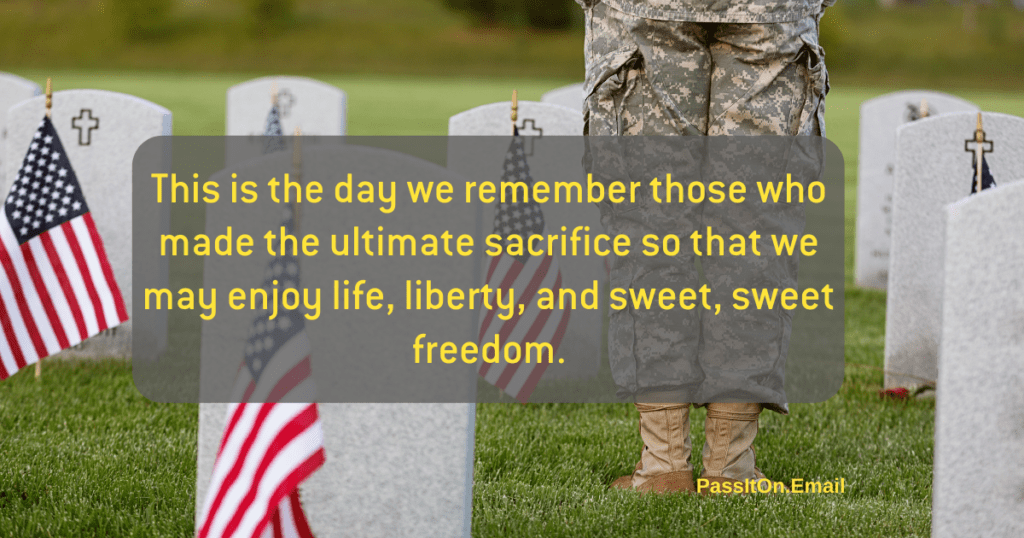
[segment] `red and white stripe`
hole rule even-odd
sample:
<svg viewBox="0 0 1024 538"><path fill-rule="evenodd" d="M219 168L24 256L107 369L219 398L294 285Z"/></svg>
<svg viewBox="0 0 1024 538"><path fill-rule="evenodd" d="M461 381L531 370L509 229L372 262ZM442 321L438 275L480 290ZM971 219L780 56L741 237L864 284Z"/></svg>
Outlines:
<svg viewBox="0 0 1024 538"><path fill-rule="evenodd" d="M45 357L78 344L90 337L127 320L128 315L101 240L90 213L86 213L44 232L21 245L5 215L0 214L0 265L4 266L0 279L0 380Z"/></svg>
<svg viewBox="0 0 1024 538"><path fill-rule="evenodd" d="M314 400L315 388L310 369L310 344L305 331L301 331L280 347L261 374L260 382L256 384L243 362L231 399L242 403L229 405L226 427L197 529L197 537L281 537L312 538L312 534L299 500L298 485L324 463L323 434L316 403L273 403L283 401ZM270 403L250 403L263 400Z"/></svg>
<svg viewBox="0 0 1024 538"><path fill-rule="evenodd" d="M315 403L241 403L229 405L227 425L214 468L213 475L197 530L197 537L226 537L295 536L305 538L312 536L298 500L298 485L325 462L321 424Z"/></svg>
<svg viewBox="0 0 1024 538"><path fill-rule="evenodd" d="M527 402L549 364L548 359L556 360L546 354L539 358L531 357L532 362L526 365L525 344L529 342L550 343L556 353L570 318L570 309L541 309L538 303L537 290L542 289L552 290L557 301L562 279L556 256L532 256L523 264L511 256L505 254L491 259L485 281L492 288L502 290L503 297L507 297L509 290L514 290L516 305L511 319L503 320L498 317L499 310L493 300L491 310L481 310L478 338L481 344L493 341L496 333L503 350L506 343L515 342L520 343L522 356L517 363L498 362L492 363L480 362L478 372L485 380L501 389L523 403ZM525 306L523 312L519 313L520 304Z"/></svg>

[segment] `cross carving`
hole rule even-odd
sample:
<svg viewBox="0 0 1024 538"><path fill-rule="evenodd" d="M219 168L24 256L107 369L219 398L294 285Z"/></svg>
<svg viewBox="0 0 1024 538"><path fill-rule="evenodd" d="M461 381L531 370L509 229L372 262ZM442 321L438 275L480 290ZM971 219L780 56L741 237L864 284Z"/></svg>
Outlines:
<svg viewBox="0 0 1024 538"><path fill-rule="evenodd" d="M91 131L99 128L99 118L93 118L91 109L81 109L79 116L72 119L71 127L78 130L78 144L81 146L86 146L91 144Z"/></svg>
<svg viewBox="0 0 1024 538"><path fill-rule="evenodd" d="M528 147L526 150L526 155L532 156L534 152L534 145L535 137L543 137L543 129L536 126L534 119L525 119L524 117L522 125L516 126L520 136L528 136Z"/></svg>
<svg viewBox="0 0 1024 538"><path fill-rule="evenodd" d="M295 104L296 100L293 94L287 89L282 89L278 94L278 104L280 112L282 118L285 118L289 116L291 107Z"/></svg>

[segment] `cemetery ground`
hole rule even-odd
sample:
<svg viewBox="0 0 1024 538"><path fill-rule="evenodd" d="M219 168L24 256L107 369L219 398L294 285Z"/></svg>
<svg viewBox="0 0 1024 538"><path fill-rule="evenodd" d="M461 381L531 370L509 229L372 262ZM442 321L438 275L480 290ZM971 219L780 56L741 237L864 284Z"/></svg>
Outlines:
<svg viewBox="0 0 1024 538"><path fill-rule="evenodd" d="M630 472L641 449L635 411L629 405L545 405L487 404L478 406L472 532L478 536L835 536L927 535L930 529L934 400L899 402L881 400L885 293L856 289L852 283L858 107L864 100L898 88L837 88L828 97L828 134L846 156L846 366L844 382L838 394L822 404L793 404L788 418L765 412L756 444L761 468L773 479L831 480L845 478L845 494L769 495L729 498L639 495L605 490L611 479ZM30 367L0 385L0 536L191 536L194 516L197 408L196 404L156 404L139 395L132 382L130 364L122 361L66 362L45 361L41 382L36 382ZM564 80L320 77L348 92L350 133L354 135L443 135L450 115L481 104L508 99L510 88L519 88L521 99L538 99L542 92L569 82ZM173 110L175 135L223 134L224 90L249 76L112 73L52 73L57 89L88 87L131 93ZM957 92L986 110L1024 116L1024 99L1010 93ZM700 468L704 410L692 411L694 462ZM20 72L39 82L51 73ZM173 337L190 337L180 325Z"/></svg>

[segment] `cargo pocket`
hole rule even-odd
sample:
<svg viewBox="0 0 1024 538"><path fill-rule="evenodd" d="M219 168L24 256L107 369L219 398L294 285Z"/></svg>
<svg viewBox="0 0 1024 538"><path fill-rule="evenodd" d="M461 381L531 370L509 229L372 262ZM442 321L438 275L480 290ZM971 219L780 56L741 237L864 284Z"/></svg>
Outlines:
<svg viewBox="0 0 1024 538"><path fill-rule="evenodd" d="M799 37L803 42L803 51L801 51L801 60L807 70L807 88L805 94L805 100L801 115L798 135L810 135L825 136L825 124L824 120L825 108L824 104L826 96L830 89L828 74L824 60L825 56L824 50L818 43L816 29L814 33L805 33Z"/></svg>
<svg viewBox="0 0 1024 538"><path fill-rule="evenodd" d="M622 109L625 98L629 91L627 73L630 68L642 61L638 47L633 43L599 57L588 67L584 85L584 134L601 136L618 135L622 134Z"/></svg>

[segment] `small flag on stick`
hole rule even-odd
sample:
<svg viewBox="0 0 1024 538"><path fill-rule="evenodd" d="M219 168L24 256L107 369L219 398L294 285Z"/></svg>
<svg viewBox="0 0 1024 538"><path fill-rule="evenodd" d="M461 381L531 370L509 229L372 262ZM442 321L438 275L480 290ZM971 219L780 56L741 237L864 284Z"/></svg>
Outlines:
<svg viewBox="0 0 1024 538"><path fill-rule="evenodd" d="M500 319L495 309L481 309L478 338L481 344L492 343L497 335L499 349L486 357L493 361L497 358L499 362L481 362L478 371L485 380L524 403L528 401L550 361L554 361L569 320L571 309L542 309L539 304L538 289L550 289L557 298L563 282L557 255L530 255L527 250L521 255L512 255L503 250L502 254L491 259L485 277L486 284L507 299L513 292L516 303L514 314L507 320ZM527 202L500 202L496 204L493 233L501 235L507 248L509 236L514 234L524 238L534 234L545 234L545 221L541 206L532 200ZM532 181L522 141L517 128L513 125L513 138L505 158L502 182L523 182L529 185ZM516 363L501 362L502 356L510 342L518 344L520 356ZM520 315L520 304L525 308Z"/></svg>
<svg viewBox="0 0 1024 538"><path fill-rule="evenodd" d="M315 401L315 387L311 373L311 346L305 331L304 316L299 310L287 310L271 320L269 311L257 316L250 328L232 399L227 415L227 423L197 530L198 537L232 537L281 536L311 538L312 534L299 498L298 486L324 463L323 433L316 403L290 403ZM285 251L269 262L264 273L263 287L298 288L300 279L299 261ZM285 209L281 225L291 234L298 233L297 204ZM300 150L297 137L294 161L297 181L300 174Z"/></svg>
<svg viewBox="0 0 1024 538"><path fill-rule="evenodd" d="M275 82L272 92L272 105L267 117L265 124L265 130L263 136L268 138L265 139L263 154L266 154L285 149L285 143L283 137L283 131L280 119L280 112L277 88Z"/></svg>
<svg viewBox="0 0 1024 538"><path fill-rule="evenodd" d="M982 191L996 186L996 183L990 171L989 166L982 156L982 173L980 185ZM978 191L978 184L977 173L976 170L972 178L972 185L971 194L976 194Z"/></svg>
<svg viewBox="0 0 1024 538"><path fill-rule="evenodd" d="M101 239L68 156L50 119L48 110L38 127L4 203L4 212L0 221L0 264L3 268L3 276L0 280L0 380L8 377L29 364L38 363L43 358L73 346L100 332L124 322L128 317L122 295L116 282Z"/></svg>

